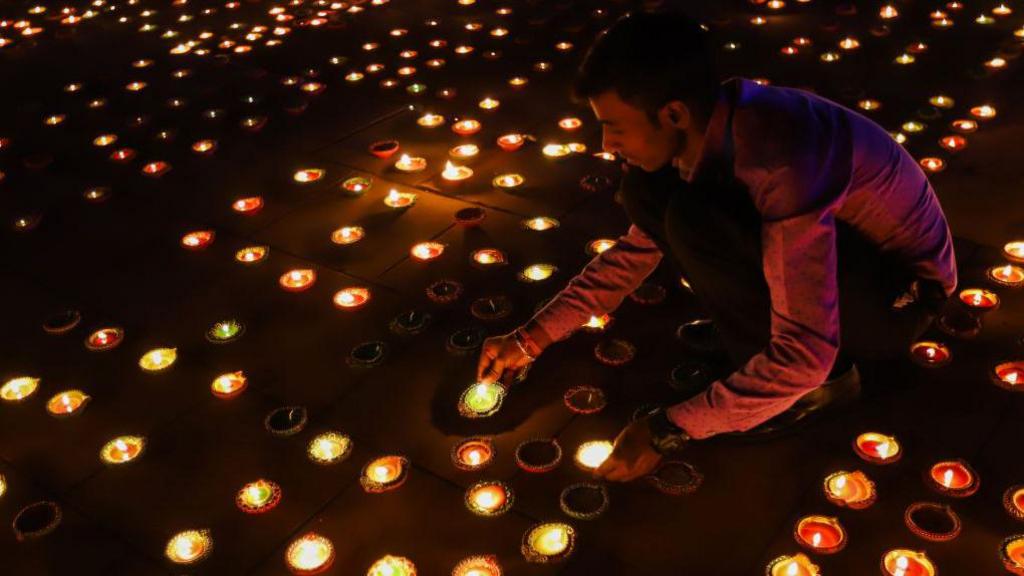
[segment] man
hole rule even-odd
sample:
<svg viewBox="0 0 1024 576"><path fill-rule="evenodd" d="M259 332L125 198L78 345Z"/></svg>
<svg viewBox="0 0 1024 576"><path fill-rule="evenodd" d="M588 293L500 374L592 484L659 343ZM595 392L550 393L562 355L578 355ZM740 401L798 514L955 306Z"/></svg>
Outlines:
<svg viewBox="0 0 1024 576"><path fill-rule="evenodd" d="M622 157L628 166L619 195L633 224L615 246L594 258L547 306L515 332L485 341L478 368L479 381L490 382L533 361L551 343L565 338L592 316L611 312L653 271L666 253L675 259L714 325L736 369L697 396L634 422L618 435L612 455L596 472L605 479L628 481L650 472L665 454L690 442L724 433L777 431L826 406L859 393L859 380L851 359L898 356L925 329L957 282L951 235L937 198L918 164L882 128L851 110L801 90L761 86L741 78L718 84L706 31L680 14L635 13L621 19L590 48L574 87L577 98L587 98L603 129L603 148Z"/></svg>

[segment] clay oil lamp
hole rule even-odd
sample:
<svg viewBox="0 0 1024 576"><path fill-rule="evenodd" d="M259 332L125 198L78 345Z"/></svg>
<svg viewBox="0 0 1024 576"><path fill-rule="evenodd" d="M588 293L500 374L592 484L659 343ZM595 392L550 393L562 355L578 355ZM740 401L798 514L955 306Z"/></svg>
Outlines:
<svg viewBox="0 0 1024 576"><path fill-rule="evenodd" d="M560 464L563 453L561 448L556 439L532 439L523 442L517 446L515 453L516 464L523 470L532 473L544 473L552 470Z"/></svg>
<svg viewBox="0 0 1024 576"><path fill-rule="evenodd" d="M81 318L81 313L73 309L67 309L50 316L43 322L42 327L43 331L52 335L60 335L69 332L79 325Z"/></svg>
<svg viewBox="0 0 1024 576"><path fill-rule="evenodd" d="M267 256L269 249L265 246L248 246L237 251L235 255L235 260L243 264L250 265L262 262Z"/></svg>
<svg viewBox="0 0 1024 576"><path fill-rule="evenodd" d="M941 343L932 341L923 341L912 344L910 351L911 358L916 363L924 367L933 368L943 366L951 360L951 353L948 347Z"/></svg>
<svg viewBox="0 0 1024 576"><path fill-rule="evenodd" d="M424 261L434 260L443 254L445 248L444 244L436 242L422 242L413 246L410 251L410 255L417 260Z"/></svg>
<svg viewBox="0 0 1024 576"><path fill-rule="evenodd" d="M475 484L468 489L465 495L465 503L468 509L474 514L487 517L498 516L508 511L513 504L514 496L510 488L503 483L495 481L483 481Z"/></svg>
<svg viewBox="0 0 1024 576"><path fill-rule="evenodd" d="M245 390L247 386L247 379L242 371L237 371L219 375L211 384L211 391L214 396L223 399L229 399L237 396Z"/></svg>
<svg viewBox="0 0 1024 576"><path fill-rule="evenodd" d="M308 412L303 406L283 406L270 411L264 419L264 426L267 431L273 435L279 437L290 437L302 431L305 427L308 421Z"/></svg>
<svg viewBox="0 0 1024 576"><path fill-rule="evenodd" d="M453 183L461 182L469 178L473 175L473 170L467 166L461 165L454 165L449 160L446 164L445 169L442 171L441 176L445 181Z"/></svg>
<svg viewBox="0 0 1024 576"><path fill-rule="evenodd" d="M411 157L404 153L394 165L395 169L407 173L412 173L419 172L425 169L427 165L427 163L425 159L421 157Z"/></svg>
<svg viewBox="0 0 1024 576"><path fill-rule="evenodd" d="M132 160L136 155L135 149L127 148L121 148L114 151L110 154L109 159L112 161L120 163L126 163Z"/></svg>
<svg viewBox="0 0 1024 576"><path fill-rule="evenodd" d="M347 82L354 83L361 81L365 77L364 73L357 71L351 71L344 77Z"/></svg>
<svg viewBox="0 0 1024 576"><path fill-rule="evenodd" d="M601 238L592 241L586 245L586 253L592 256L597 255L615 246L617 242L616 240L605 238Z"/></svg>
<svg viewBox="0 0 1024 576"><path fill-rule="evenodd" d="M114 134L103 134L94 138L93 145L97 147L104 147L109 146L117 142L118 136Z"/></svg>
<svg viewBox="0 0 1024 576"><path fill-rule="evenodd" d="M550 264L542 263L530 265L519 272L518 278L521 282L532 283L541 282L548 279L557 271L556 267Z"/></svg>
<svg viewBox="0 0 1024 576"><path fill-rule="evenodd" d="M174 535L168 542L165 548L165 555L171 562L181 565L188 565L197 563L206 558L212 552L213 542L208 530L187 530Z"/></svg>
<svg viewBox="0 0 1024 576"><path fill-rule="evenodd" d="M514 173L509 173L496 176L492 181L492 185L497 188L508 190L514 189L519 187L524 183L524 179L522 175Z"/></svg>
<svg viewBox="0 0 1024 576"><path fill-rule="evenodd" d="M955 539L960 533L962 526L959 516L947 505L923 502L918 502L908 507L904 515L904 521L910 531L923 539L936 542L943 542Z"/></svg>
<svg viewBox="0 0 1024 576"><path fill-rule="evenodd" d="M897 440L893 437L874 432L867 432L859 435L854 441L853 447L858 456L868 462L876 464L890 464L898 461L902 456L902 448Z"/></svg>
<svg viewBox="0 0 1024 576"><path fill-rule="evenodd" d="M680 496L692 494L703 484L703 475L693 466L689 463L677 460L667 460L662 462L654 472L644 478L646 482L662 493L671 496Z"/></svg>
<svg viewBox="0 0 1024 576"><path fill-rule="evenodd" d="M215 323L207 330L206 335L207 340L213 343L228 343L238 339L245 333L245 325L239 321L234 319L220 321Z"/></svg>
<svg viewBox="0 0 1024 576"><path fill-rule="evenodd" d="M881 108L882 104L878 100L872 99L861 99L857 104L860 109L868 112L877 110Z"/></svg>
<svg viewBox="0 0 1024 576"><path fill-rule="evenodd" d="M486 97L478 103L478 107L483 110L490 111L495 110L500 107L500 101L496 99L490 97Z"/></svg>
<svg viewBox="0 0 1024 576"><path fill-rule="evenodd" d="M344 226L332 232L331 241L336 244L343 245L348 245L353 244L361 240L365 237L365 229L359 226Z"/></svg>
<svg viewBox="0 0 1024 576"><path fill-rule="evenodd" d="M1 497L5 494L7 487L6 479L5 478L3 474L0 474L0 497Z"/></svg>
<svg viewBox="0 0 1024 576"><path fill-rule="evenodd" d="M964 460L950 460L937 463L929 469L926 478L931 487L941 494L952 497L961 498L973 495L979 488L980 480L977 474Z"/></svg>
<svg viewBox="0 0 1024 576"><path fill-rule="evenodd" d="M493 321L506 318L512 312L513 308L511 300L507 297L503 295L487 296L479 298L473 301L470 306L470 311L473 316L478 319L488 321Z"/></svg>
<svg viewBox="0 0 1024 576"><path fill-rule="evenodd" d="M544 216L539 216L527 219L522 222L523 227L533 231L543 232L557 228L560 224L556 219Z"/></svg>
<svg viewBox="0 0 1024 576"><path fill-rule="evenodd" d="M198 251L207 247L213 242L215 235L214 230L201 230L187 233L181 239L180 243L185 249Z"/></svg>
<svg viewBox="0 0 1024 576"><path fill-rule="evenodd" d="M1006 539L1001 543L1000 550L1000 556L1007 571L1018 576L1024 576L1024 535L1015 535Z"/></svg>
<svg viewBox="0 0 1024 576"><path fill-rule="evenodd" d="M333 299L335 306L344 309L354 309L362 307L370 299L371 294L368 288L358 287L350 287L341 290L336 293Z"/></svg>
<svg viewBox="0 0 1024 576"><path fill-rule="evenodd" d="M975 118L982 120L989 120L996 117L997 112L996 107L986 104L973 107L970 110L970 114Z"/></svg>
<svg viewBox="0 0 1024 576"><path fill-rule="evenodd" d="M559 120L558 125L562 130L569 131L574 131L578 129L582 126L582 122L579 118L573 117L566 117Z"/></svg>
<svg viewBox="0 0 1024 576"><path fill-rule="evenodd" d="M604 485L595 483L577 483L567 487L561 492L559 500L561 510L570 517L580 520L591 520L600 516L607 510L609 503L607 491Z"/></svg>
<svg viewBox="0 0 1024 576"><path fill-rule="evenodd" d="M473 206L458 210L455 214L456 223L463 227L470 228L478 226L486 217L486 211L482 208Z"/></svg>
<svg viewBox="0 0 1024 576"><path fill-rule="evenodd" d="M431 314L415 309L403 312L394 317L389 323L389 329L394 333L403 336L411 336L419 334L423 332L431 322L432 318Z"/></svg>
<svg viewBox="0 0 1024 576"><path fill-rule="evenodd" d="M502 572L495 556L486 555L488 556L475 556L467 558L459 562L452 571L452 576L502 576Z"/></svg>
<svg viewBox="0 0 1024 576"><path fill-rule="evenodd" d="M602 332L612 323L613 317L607 314L600 316L591 316L586 323L584 323L581 327L584 331L593 333Z"/></svg>
<svg viewBox="0 0 1024 576"><path fill-rule="evenodd" d="M905 549L894 549L884 553L881 563L881 568L883 576L936 576L937 568L924 552L917 552Z"/></svg>
<svg viewBox="0 0 1024 576"><path fill-rule="evenodd" d="M202 139L193 143L191 147L192 151L201 155L208 155L212 154L216 151L217 145L216 140L208 139Z"/></svg>
<svg viewBox="0 0 1024 576"><path fill-rule="evenodd" d="M521 547L521 552L527 561L533 563L552 563L562 561L571 555L575 546L576 533L574 528L567 524L556 522L537 524L526 531L524 535Z"/></svg>
<svg viewBox="0 0 1024 576"><path fill-rule="evenodd" d="M238 199L233 202L231 206L232 210L244 215L252 215L261 210L264 204L262 197L256 196L254 197L247 197Z"/></svg>
<svg viewBox="0 0 1024 576"><path fill-rule="evenodd" d="M154 178L159 178L171 170L171 166L169 163L162 161L154 161L144 165L141 171L142 171L143 175Z"/></svg>
<svg viewBox="0 0 1024 576"><path fill-rule="evenodd" d="M549 143L542 148L542 154L546 157L555 159L564 157L569 155L572 151L567 144Z"/></svg>
<svg viewBox="0 0 1024 576"><path fill-rule="evenodd" d="M108 442L101 448L100 453L101 460L107 464L122 464L130 462L134 460L140 456L144 450L146 443L144 437L134 436L120 436Z"/></svg>
<svg viewBox="0 0 1024 576"><path fill-rule="evenodd" d="M239 509L248 514L261 514L271 510L279 503L282 495L281 488L277 483L263 479L259 479L243 486L236 495L235 502Z"/></svg>
<svg viewBox="0 0 1024 576"><path fill-rule="evenodd" d="M765 572L766 576L822 576L818 566L812 563L810 559L804 554L797 554L792 556L785 555L777 558L770 562Z"/></svg>
<svg viewBox="0 0 1024 576"><path fill-rule="evenodd" d="M12 526L17 542L26 542L40 538L51 533L58 527L62 520L62 510L55 502L43 501L31 504L21 509L14 518Z"/></svg>
<svg viewBox="0 0 1024 576"><path fill-rule="evenodd" d="M360 477L360 482L364 490L368 493L382 493L396 489L402 485L408 477L410 465L409 461L403 456L390 455L377 458L365 466Z"/></svg>
<svg viewBox="0 0 1024 576"><path fill-rule="evenodd" d="M482 127L481 123L479 121L472 119L463 119L452 125L452 131L461 136L468 136L479 132Z"/></svg>
<svg viewBox="0 0 1024 576"><path fill-rule="evenodd" d="M122 329L114 327L106 327L95 331L86 338L85 347L91 351L103 351L112 349L118 346L124 340L124 333Z"/></svg>
<svg viewBox="0 0 1024 576"><path fill-rule="evenodd" d="M367 576L417 576L417 571L413 562L406 558L397 556L387 555L374 562L368 570Z"/></svg>
<svg viewBox="0 0 1024 576"><path fill-rule="evenodd" d="M370 144L368 149L371 154L376 157L382 159L390 158L393 154L397 152L400 146L398 140L386 140L382 141L378 141Z"/></svg>
<svg viewBox="0 0 1024 576"><path fill-rule="evenodd" d="M563 396L563 401L566 407L575 414L593 414L599 412L606 406L607 402L604 392L599 388L591 386L578 386L568 389Z"/></svg>
<svg viewBox="0 0 1024 576"><path fill-rule="evenodd" d="M428 286L426 290L427 297L433 302L439 304L450 304L458 300L461 296L463 292L463 288L462 284L454 280L448 279L441 279ZM469 338L466 345L471 344L473 339ZM463 346L460 344L455 346L455 349L459 349ZM466 332L463 334L468 334L471 332ZM451 345L452 340L448 341Z"/></svg>
<svg viewBox="0 0 1024 576"><path fill-rule="evenodd" d="M503 265L507 263L507 258L504 252L500 250L492 248L484 248L473 252L471 258L474 265L483 268L488 268Z"/></svg>
<svg viewBox="0 0 1024 576"><path fill-rule="evenodd" d="M328 431L320 434L313 438L307 447L307 456L315 463L325 465L338 463L342 461L350 455L353 447L353 443L349 437L338 432L332 431Z"/></svg>
<svg viewBox="0 0 1024 576"><path fill-rule="evenodd" d="M863 472L857 471L851 472L839 471L830 475L826 478L823 486L826 499L839 506L857 510L869 507L876 501L877 495L874 484Z"/></svg>
<svg viewBox="0 0 1024 576"><path fill-rule="evenodd" d="M998 364L991 370L991 376L993 383L1003 388L1013 392L1020 392L1024 391L1024 361L1010 361Z"/></svg>
<svg viewBox="0 0 1024 576"><path fill-rule="evenodd" d="M1010 516L1020 521L1024 521L1024 485L1017 485L1009 488L1004 494L1003 501L1004 507Z"/></svg>
<svg viewBox="0 0 1024 576"><path fill-rule="evenodd" d="M109 199L111 192L109 188L100 186L101 187L93 187L88 189L83 192L83 197L87 202L94 203L100 203ZM0 176L0 180L3 180L2 176Z"/></svg>
<svg viewBox="0 0 1024 576"><path fill-rule="evenodd" d="M974 120L968 119L957 119L950 123L951 128L956 131L963 134L972 133L976 131L978 127L978 123Z"/></svg>
<svg viewBox="0 0 1024 576"><path fill-rule="evenodd" d="M466 471L474 471L482 469L488 466L492 463L494 456L494 451L493 442L488 438L470 438L460 442L453 447L451 454L451 458L453 463L458 469Z"/></svg>
<svg viewBox="0 0 1024 576"><path fill-rule="evenodd" d="M360 176L356 176L347 179L341 183L341 187L348 195L357 195L361 194L370 188L372 184L372 180L369 178Z"/></svg>
<svg viewBox="0 0 1024 576"><path fill-rule="evenodd" d="M506 393L505 388L497 383L478 383L469 387L461 394L458 406L459 413L465 418L479 418L491 416L499 411Z"/></svg>
<svg viewBox="0 0 1024 576"><path fill-rule="evenodd" d="M384 203L391 208L398 209L410 207L415 203L417 197L415 193L410 193L400 192L395 189L391 189L385 198Z"/></svg>
<svg viewBox="0 0 1024 576"><path fill-rule="evenodd" d="M176 360L177 356L176 348L156 348L145 353L140 359L138 363L140 367L147 372L161 372L171 367Z"/></svg>
<svg viewBox="0 0 1024 576"><path fill-rule="evenodd" d="M444 124L445 120L444 116L438 114L428 113L421 116L417 119L417 124L422 127L432 128L440 126Z"/></svg>
<svg viewBox="0 0 1024 576"><path fill-rule="evenodd" d="M594 349L594 354L597 360L608 366L616 367L623 366L631 362L635 358L636 352L636 347L630 342L623 339L614 338L599 342Z"/></svg>
<svg viewBox="0 0 1024 576"><path fill-rule="evenodd" d="M940 139L939 143L942 148L951 152L958 152L967 147L967 140L963 136L957 135L949 135Z"/></svg>
<svg viewBox="0 0 1024 576"><path fill-rule="evenodd" d="M1003 254L1010 261L1018 263L1024 263L1024 240L1017 240L1006 243L1003 248Z"/></svg>
<svg viewBox="0 0 1024 576"><path fill-rule="evenodd" d="M521 88L527 85L530 81L526 78L521 76L517 76L509 79L508 82L509 86L516 88Z"/></svg>
<svg viewBox="0 0 1024 576"><path fill-rule="evenodd" d="M580 445L575 454L574 461L577 466L584 471L593 472L603 464L611 454L613 449L612 442L605 440L587 441Z"/></svg>
<svg viewBox="0 0 1024 576"><path fill-rule="evenodd" d="M46 405L47 412L52 416L60 418L67 417L81 412L92 398L80 390L74 389L60 392L49 399Z"/></svg>
<svg viewBox="0 0 1024 576"><path fill-rule="evenodd" d="M325 537L314 532L309 532L294 540L288 547L285 554L286 563L290 571L294 574L304 576L322 573L330 568L335 558L334 547L331 541Z"/></svg>
<svg viewBox="0 0 1024 576"><path fill-rule="evenodd" d="M311 183L320 180L325 174L324 170L317 168L305 168L297 171L293 174L294 181L298 183Z"/></svg>
<svg viewBox="0 0 1024 576"><path fill-rule="evenodd" d="M449 155L454 158L463 160L475 157L479 154L480 148L475 144L469 143L471 144L461 144L454 147L449 151Z"/></svg>
<svg viewBox="0 0 1024 576"><path fill-rule="evenodd" d="M985 313L997 309L1000 304L1000 297L995 293L986 289L976 288L970 288L959 291L958 297L961 303L969 310L976 313Z"/></svg>
<svg viewBox="0 0 1024 576"><path fill-rule="evenodd" d="M316 274L315 270L309 269L293 269L280 276L279 281L279 285L285 290L289 292L300 292L309 289L314 283L316 279Z"/></svg>
<svg viewBox="0 0 1024 576"><path fill-rule="evenodd" d="M517 150L522 147L526 140L526 138L523 134L515 133L510 133L500 136L497 140L497 144L503 151L512 152Z"/></svg>
<svg viewBox="0 0 1024 576"><path fill-rule="evenodd" d="M987 275L990 280L998 285L1015 288L1024 286L1024 267L1013 264L1007 264L1002 266L996 266L991 268L987 271Z"/></svg>
<svg viewBox="0 0 1024 576"><path fill-rule="evenodd" d="M945 168L945 161L940 158L934 157L927 157L921 159L919 163L924 170L930 173L937 173L943 171Z"/></svg>
<svg viewBox="0 0 1024 576"><path fill-rule="evenodd" d="M39 379L37 378L23 376L10 379L4 383L0 390L0 400L11 403L16 403L24 401L36 392L39 386Z"/></svg>
<svg viewBox="0 0 1024 576"><path fill-rule="evenodd" d="M801 546L813 552L820 554L832 554L841 550L845 547L847 539L845 530L836 518L823 516L807 516L798 521L794 530L794 537Z"/></svg>

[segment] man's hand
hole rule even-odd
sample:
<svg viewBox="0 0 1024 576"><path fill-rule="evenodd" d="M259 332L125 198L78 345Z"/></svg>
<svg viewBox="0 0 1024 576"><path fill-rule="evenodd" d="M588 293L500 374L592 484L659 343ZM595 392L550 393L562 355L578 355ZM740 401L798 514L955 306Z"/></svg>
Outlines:
<svg viewBox="0 0 1024 576"><path fill-rule="evenodd" d="M488 338L483 343L478 366L477 379L478 383L493 383L501 380L506 371L518 372L519 370L532 362L530 358L517 343L514 333L510 333L505 335Z"/></svg>
<svg viewBox="0 0 1024 576"><path fill-rule="evenodd" d="M643 418L629 425L619 434L614 443L614 448L610 456L595 472L597 476L610 481L628 482L651 473L661 461L662 456L655 451L651 444L652 438L647 419Z"/></svg>

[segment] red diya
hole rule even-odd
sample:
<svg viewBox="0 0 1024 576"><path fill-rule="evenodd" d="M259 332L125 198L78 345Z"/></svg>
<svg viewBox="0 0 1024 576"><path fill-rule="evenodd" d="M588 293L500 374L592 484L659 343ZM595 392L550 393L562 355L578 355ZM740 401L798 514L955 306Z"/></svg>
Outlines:
<svg viewBox="0 0 1024 576"><path fill-rule="evenodd" d="M181 245L185 248L191 250L202 250L211 244L215 236L215 232L212 230L203 230L186 233L181 239Z"/></svg>
<svg viewBox="0 0 1024 576"><path fill-rule="evenodd" d="M527 472L534 473L542 473L550 471L557 467L562 460L563 450L555 438L550 439L533 439L522 442L517 447L515 453L515 460L518 467Z"/></svg>
<svg viewBox="0 0 1024 576"><path fill-rule="evenodd" d="M324 170L316 168L304 168L295 172L293 176L294 181L298 183L311 183L320 180L325 174Z"/></svg>
<svg viewBox="0 0 1024 576"><path fill-rule="evenodd" d="M452 576L501 576L502 572L495 556L489 555L484 556L475 556L467 558L459 562L452 571Z"/></svg>
<svg viewBox="0 0 1024 576"><path fill-rule="evenodd" d="M339 291L334 295L333 300L335 306L344 309L354 309L362 306L370 299L371 294L369 289L361 287L349 287Z"/></svg>
<svg viewBox="0 0 1024 576"><path fill-rule="evenodd" d="M248 246L237 251L235 255L236 261L249 265L259 263L265 259L269 250L267 246Z"/></svg>
<svg viewBox="0 0 1024 576"><path fill-rule="evenodd" d="M932 488L944 495L960 498L971 496L979 489L980 480L976 472L963 460L951 460L937 463L930 468L927 475L927 479Z"/></svg>
<svg viewBox="0 0 1024 576"><path fill-rule="evenodd" d="M410 251L410 255L417 260L425 261L432 260L440 256L444 251L445 245L437 242L422 242L413 246Z"/></svg>
<svg viewBox="0 0 1024 576"><path fill-rule="evenodd" d="M963 133L972 133L976 131L978 126L977 122L975 120L967 119L958 119L951 122L951 127L958 132Z"/></svg>
<svg viewBox="0 0 1024 576"><path fill-rule="evenodd" d="M233 202L231 206L233 211L243 214L249 215L254 214L262 208L264 204L262 197L257 196L253 197L242 198Z"/></svg>
<svg viewBox="0 0 1024 576"><path fill-rule="evenodd" d="M909 530L916 535L929 541L942 542L953 540L960 534L962 526L959 516L947 505L924 502L917 502L908 507L904 515L904 521Z"/></svg>
<svg viewBox="0 0 1024 576"><path fill-rule="evenodd" d="M825 480L823 486L826 498L832 503L842 507L858 510L868 508L876 501L877 497L874 483L861 471L848 472L844 471L838 471L828 476Z"/></svg>
<svg viewBox="0 0 1024 576"><path fill-rule="evenodd" d="M451 458L453 463L458 469L468 471L474 471L482 469L488 466L492 463L494 456L494 451L493 442L488 438L476 437L478 438L469 438L460 442L454 446L451 452Z"/></svg>
<svg viewBox="0 0 1024 576"><path fill-rule="evenodd" d="M399 150L399 142L396 140L386 140L372 143L369 147L369 152L377 158L386 159L390 157Z"/></svg>
<svg viewBox="0 0 1024 576"><path fill-rule="evenodd" d="M958 296L961 303L970 310L983 313L997 309L1001 303L998 295L988 290L979 288L968 288L959 292Z"/></svg>
<svg viewBox="0 0 1024 576"><path fill-rule="evenodd" d="M110 153L109 159L115 162L125 163L131 161L136 156L136 152L130 148L122 148Z"/></svg>
<svg viewBox="0 0 1024 576"><path fill-rule="evenodd" d="M60 418L70 416L77 413L86 406L92 398L80 390L67 390L51 397L48 401L46 405L47 412L52 416Z"/></svg>
<svg viewBox="0 0 1024 576"><path fill-rule="evenodd" d="M942 137L939 142L941 147L952 152L957 152L963 149L967 146L967 140L963 136L955 135Z"/></svg>
<svg viewBox="0 0 1024 576"><path fill-rule="evenodd" d="M507 257L501 250L490 248L485 248L473 252L471 257L474 264L481 267L501 266L507 263Z"/></svg>
<svg viewBox="0 0 1024 576"><path fill-rule="evenodd" d="M938 573L935 565L924 552L916 552L905 549L894 549L884 553L881 563L882 574L886 576L934 576Z"/></svg>
<svg viewBox="0 0 1024 576"><path fill-rule="evenodd" d="M226 373L219 376L211 383L211 391L214 396L223 399L228 399L236 397L246 389L247 385L247 378L241 370L236 372Z"/></svg>
<svg viewBox="0 0 1024 576"><path fill-rule="evenodd" d="M261 514L273 509L280 501L282 493L280 487L277 483L263 479L259 479L242 487L237 494L235 500L236 505L239 509L248 514Z"/></svg>
<svg viewBox="0 0 1024 576"><path fill-rule="evenodd" d="M1020 576L1024 576L1024 535L1017 535L1008 538L1003 541L1000 547L1000 556L1006 569L1011 573Z"/></svg>
<svg viewBox="0 0 1024 576"><path fill-rule="evenodd" d="M996 109L990 105L981 105L970 108L971 115L982 120L988 120L994 118L997 114Z"/></svg>
<svg viewBox="0 0 1024 576"><path fill-rule="evenodd" d="M156 162L151 162L143 166L142 173L147 176L155 178L162 176L171 170L171 166L169 163L162 161L154 161Z"/></svg>
<svg viewBox="0 0 1024 576"><path fill-rule="evenodd" d="M503 150L507 152L512 152L517 150L522 147L526 140L524 135L517 133L511 133L503 135L497 139L498 146Z"/></svg>
<svg viewBox="0 0 1024 576"><path fill-rule="evenodd" d="M854 440L853 447L858 456L866 461L877 464L888 464L896 462L902 457L902 449L898 441L893 437L874 432L868 432L860 435Z"/></svg>
<svg viewBox="0 0 1024 576"><path fill-rule="evenodd" d="M121 328L113 327L107 327L95 331L86 338L85 346L88 350L95 351L100 351L113 349L123 341L124 332Z"/></svg>
<svg viewBox="0 0 1024 576"><path fill-rule="evenodd" d="M798 544L811 551L821 554L832 554L838 552L844 548L847 542L847 538L845 530L836 518L823 516L807 516L798 521L794 530L794 537Z"/></svg>
<svg viewBox="0 0 1024 576"><path fill-rule="evenodd" d="M1018 240L1006 243L1003 248L1003 254L1009 261L1020 263L1024 263L1024 240Z"/></svg>
<svg viewBox="0 0 1024 576"><path fill-rule="evenodd" d="M1004 507L1010 516L1020 521L1024 521L1024 485L1017 485L1009 488L1004 494L1003 501Z"/></svg>
<svg viewBox="0 0 1024 576"><path fill-rule="evenodd" d="M471 119L465 119L459 121L452 125L452 131L461 136L467 136L479 132L482 127L481 122Z"/></svg>
<svg viewBox="0 0 1024 576"><path fill-rule="evenodd" d="M1024 391L1024 361L1010 361L998 364L992 369L991 376L995 384L1005 389L1015 392L1020 392Z"/></svg>
<svg viewBox="0 0 1024 576"><path fill-rule="evenodd" d="M987 275L990 280L1000 285L1014 288L1024 286L1024 267L1019 266L1012 264L1005 264L1007 265L992 267L987 271Z"/></svg>
<svg viewBox="0 0 1024 576"><path fill-rule="evenodd" d="M468 489L465 495L465 504L470 511L479 516L491 517L503 514L510 509L514 501L514 495L511 489L502 482L494 481L483 481L475 484Z"/></svg>
<svg viewBox="0 0 1024 576"><path fill-rule="evenodd" d="M934 173L938 173L945 169L945 163L942 159L934 157L927 157L921 159L919 163L927 172Z"/></svg>
<svg viewBox="0 0 1024 576"><path fill-rule="evenodd" d="M291 292L298 292L306 290L312 286L316 279L316 272L311 269L293 269L282 275L279 279L279 285L285 290Z"/></svg>
<svg viewBox="0 0 1024 576"><path fill-rule="evenodd" d="M911 346L910 353L911 358L919 365L932 368L942 366L948 363L951 359L951 353L948 348L942 343L930 341L923 341L915 343Z"/></svg>
<svg viewBox="0 0 1024 576"><path fill-rule="evenodd" d="M582 121L578 118L572 117L568 117L560 120L558 123L558 127L566 131L572 131L576 130L582 126Z"/></svg>
<svg viewBox="0 0 1024 576"><path fill-rule="evenodd" d="M410 464L406 457L393 455L378 458L368 463L364 468L360 478L360 482L364 490L369 493L380 493L396 489L404 483L408 476Z"/></svg>

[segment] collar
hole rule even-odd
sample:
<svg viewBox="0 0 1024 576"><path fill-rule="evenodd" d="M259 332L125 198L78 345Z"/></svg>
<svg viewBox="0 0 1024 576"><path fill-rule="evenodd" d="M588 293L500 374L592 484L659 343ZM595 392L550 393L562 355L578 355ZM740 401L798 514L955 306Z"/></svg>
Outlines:
<svg viewBox="0 0 1024 576"><path fill-rule="evenodd" d="M733 112L741 90L745 89L749 81L739 78L732 78L722 83L718 91L718 95L705 131L704 140L696 162L688 177L682 177L689 183L709 175L717 169L730 164L733 155L732 148L731 128Z"/></svg>

